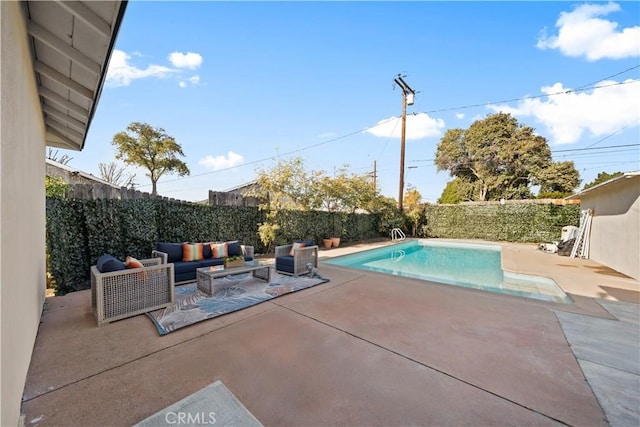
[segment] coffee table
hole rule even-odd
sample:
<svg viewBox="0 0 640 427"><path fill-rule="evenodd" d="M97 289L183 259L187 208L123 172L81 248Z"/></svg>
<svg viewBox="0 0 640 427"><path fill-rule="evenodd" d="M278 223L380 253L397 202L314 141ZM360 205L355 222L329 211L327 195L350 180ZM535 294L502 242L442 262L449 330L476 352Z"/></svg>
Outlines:
<svg viewBox="0 0 640 427"><path fill-rule="evenodd" d="M196 270L197 288L201 291L210 296L212 296L215 292L215 279L232 275L251 272L254 277L269 282L271 272L270 265L261 263L257 261L249 261L240 267L225 268L223 265L199 268Z"/></svg>

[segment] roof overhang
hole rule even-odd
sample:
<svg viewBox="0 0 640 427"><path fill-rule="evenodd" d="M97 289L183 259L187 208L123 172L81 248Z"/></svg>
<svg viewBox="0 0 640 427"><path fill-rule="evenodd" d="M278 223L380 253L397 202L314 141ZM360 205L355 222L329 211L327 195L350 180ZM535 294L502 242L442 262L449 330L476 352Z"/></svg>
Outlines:
<svg viewBox="0 0 640 427"><path fill-rule="evenodd" d="M24 1L27 31L29 35L34 69L45 127L47 146L79 151L83 149L88 131L104 84L109 61L128 1Z"/></svg>
<svg viewBox="0 0 640 427"><path fill-rule="evenodd" d="M608 189L613 185L617 185L618 182L623 180L630 179L636 177L640 177L640 171L636 172L628 172L592 187L567 197L565 199L571 200L574 199L579 199L586 194L594 192L597 192Z"/></svg>

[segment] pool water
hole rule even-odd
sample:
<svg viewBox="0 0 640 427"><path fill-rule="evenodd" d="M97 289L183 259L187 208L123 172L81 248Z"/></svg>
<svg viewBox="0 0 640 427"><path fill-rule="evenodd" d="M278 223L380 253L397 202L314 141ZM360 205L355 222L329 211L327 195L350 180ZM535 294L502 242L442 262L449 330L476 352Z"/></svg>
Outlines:
<svg viewBox="0 0 640 427"><path fill-rule="evenodd" d="M486 245L429 241L425 240L413 240L407 242L334 258L325 262L330 264L414 278L447 284L561 303L572 303L571 298L551 279L544 277L504 272L501 266L501 247L497 245Z"/></svg>

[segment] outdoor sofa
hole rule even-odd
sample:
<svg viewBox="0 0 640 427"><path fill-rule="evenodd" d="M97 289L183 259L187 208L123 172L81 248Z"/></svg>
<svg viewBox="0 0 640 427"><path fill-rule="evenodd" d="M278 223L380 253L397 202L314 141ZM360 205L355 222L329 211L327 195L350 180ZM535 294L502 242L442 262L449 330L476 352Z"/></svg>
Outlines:
<svg viewBox="0 0 640 427"><path fill-rule="evenodd" d="M226 257L239 256L244 257L245 261L250 261L254 259L254 246L242 245L237 241L227 241L225 242L191 243L171 243L161 242L156 244L156 249L152 252L152 256L162 259L162 263L170 263L174 265L174 279L176 284L178 284L196 280L196 268L223 265ZM214 251L214 248L222 250ZM226 245L226 249L222 248Z"/></svg>
<svg viewBox="0 0 640 427"><path fill-rule="evenodd" d="M104 254L98 258L97 264L91 267L91 295L92 307L98 326L122 319L173 305L174 301L174 278L173 265L164 263L158 258L135 260L136 265L126 264L110 255Z"/></svg>
<svg viewBox="0 0 640 427"><path fill-rule="evenodd" d="M281 273L296 276L306 274L310 272L306 265L311 264L313 268L317 268L318 264L318 247L312 240L295 240L292 244L286 245L276 246L275 251L275 271Z"/></svg>

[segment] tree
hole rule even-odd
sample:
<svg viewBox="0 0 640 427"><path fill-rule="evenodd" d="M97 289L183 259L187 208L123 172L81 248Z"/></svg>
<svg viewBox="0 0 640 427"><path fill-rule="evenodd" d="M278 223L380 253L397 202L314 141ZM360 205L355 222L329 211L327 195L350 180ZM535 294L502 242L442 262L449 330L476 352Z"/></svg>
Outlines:
<svg viewBox="0 0 640 427"><path fill-rule="evenodd" d="M474 191L473 186L459 177L457 177L447 183L440 197L437 202L440 204L457 204L470 199Z"/></svg>
<svg viewBox="0 0 640 427"><path fill-rule="evenodd" d="M65 154L59 157L58 158L59 154L58 150L53 150L50 146L47 151L47 153L46 158L47 158L54 161L64 165L67 165L73 158Z"/></svg>
<svg viewBox="0 0 640 427"><path fill-rule="evenodd" d="M150 124L134 122L127 127L127 131L117 133L114 137L112 143L117 149L116 159L121 159L127 164L139 166L147 170L152 183L152 195L157 195L157 181L166 173L176 173L180 176L190 175L189 167L176 156L184 156L181 145L176 142L174 138L166 134L163 128L153 128Z"/></svg>
<svg viewBox="0 0 640 427"><path fill-rule="evenodd" d="M610 173L612 174L605 172L600 172L595 179L591 182L584 185L583 190L585 190L594 186L602 183L619 176L623 175L623 173L618 171L619 172Z"/></svg>
<svg viewBox="0 0 640 427"><path fill-rule="evenodd" d="M407 218L411 224L412 232L412 236L416 236L417 230L420 223L424 221L425 212L424 205L421 203L422 197L419 191L413 186L409 185L403 199L403 206Z"/></svg>
<svg viewBox="0 0 640 427"><path fill-rule="evenodd" d="M510 114L498 113L476 121L467 129L449 129L442 138L437 147L435 162L439 171L448 170L451 176L459 178L457 185L466 191L472 187L471 200L489 200L531 198L531 185L550 186L556 184L550 181L554 170L545 171L552 166L551 152L545 138L535 134L533 128L519 124ZM567 171L571 165L567 164L555 167Z"/></svg>
<svg viewBox="0 0 640 427"><path fill-rule="evenodd" d="M116 162L110 162L108 163L99 163L99 168L100 174L102 179L110 183L121 187L134 188L136 184L134 180L135 178L135 174L125 174L126 170L123 166L119 166Z"/></svg>
<svg viewBox="0 0 640 427"><path fill-rule="evenodd" d="M566 161L564 162L553 162L545 169L541 170L538 178L541 183L540 192L537 198L562 198L570 195L573 191L580 183L579 172L576 170L572 161Z"/></svg>

